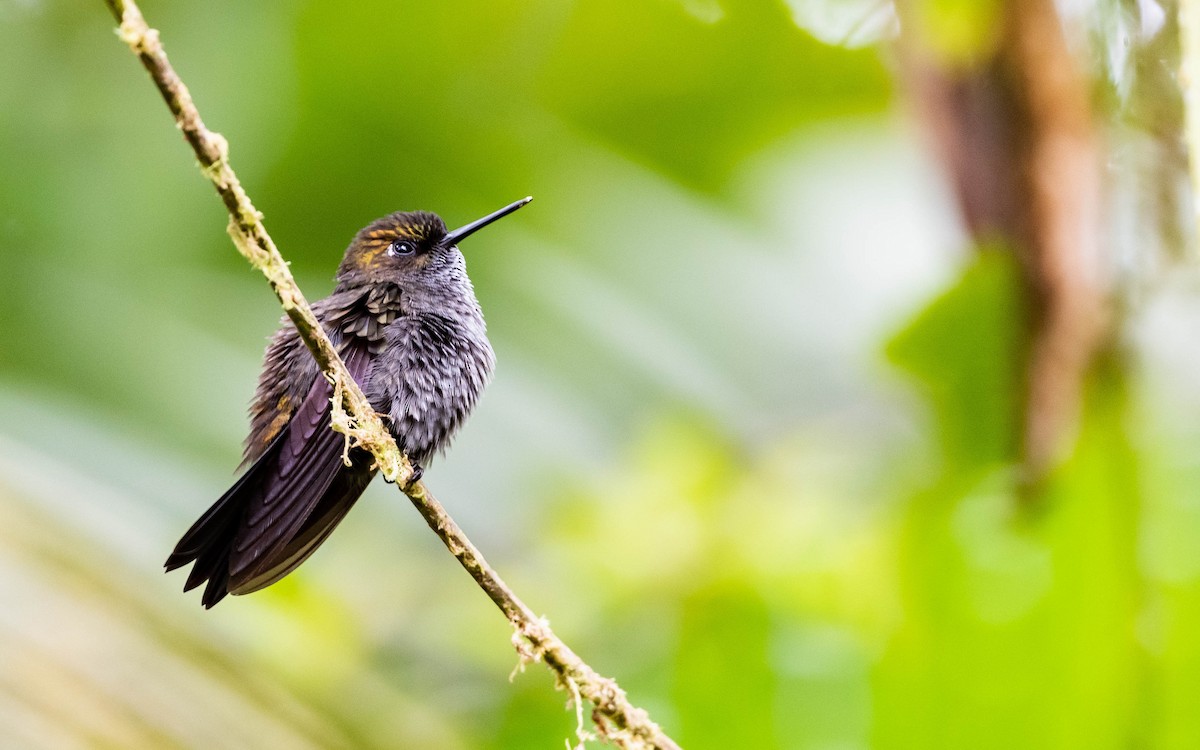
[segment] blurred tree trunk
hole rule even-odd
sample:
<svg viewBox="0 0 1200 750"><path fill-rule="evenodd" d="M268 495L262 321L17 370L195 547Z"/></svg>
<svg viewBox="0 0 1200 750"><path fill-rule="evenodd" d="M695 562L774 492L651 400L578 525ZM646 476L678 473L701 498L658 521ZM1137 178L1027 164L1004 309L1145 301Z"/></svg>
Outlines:
<svg viewBox="0 0 1200 750"><path fill-rule="evenodd" d="M955 14L945 12L953 4L928 0L900 0L901 58L910 93L950 178L965 225L979 248L1000 246L1014 253L1019 267L1025 322L1021 410L1015 448L1026 482L1037 483L1074 442L1083 382L1096 351L1106 339L1111 320L1100 285L1098 241L1099 166L1086 80L1070 51L1053 0L959 0Z"/></svg>

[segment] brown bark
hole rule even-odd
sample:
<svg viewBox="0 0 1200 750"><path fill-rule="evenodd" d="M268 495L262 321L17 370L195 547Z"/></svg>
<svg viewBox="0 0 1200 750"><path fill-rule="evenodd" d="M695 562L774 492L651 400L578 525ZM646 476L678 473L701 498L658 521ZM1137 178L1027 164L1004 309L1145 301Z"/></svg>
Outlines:
<svg viewBox="0 0 1200 750"><path fill-rule="evenodd" d="M932 132L934 144L950 176L964 222L979 245L1001 242L1014 252L1019 263L1026 317L1025 383L1018 448L1027 481L1037 481L1061 458L1076 430L1084 380L1094 355L1106 336L1110 318L1100 286L1097 242L1099 169L1086 82L1070 52L1052 0L1002 0L992 42L967 60L947 60L920 40L917 0L903 2L901 55L918 110Z"/></svg>

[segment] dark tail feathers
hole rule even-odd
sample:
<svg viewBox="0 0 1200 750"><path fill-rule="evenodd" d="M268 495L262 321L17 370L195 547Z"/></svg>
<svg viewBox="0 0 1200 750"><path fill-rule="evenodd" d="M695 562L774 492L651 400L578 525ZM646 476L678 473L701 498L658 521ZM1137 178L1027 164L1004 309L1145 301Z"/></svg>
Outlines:
<svg viewBox="0 0 1200 750"><path fill-rule="evenodd" d="M202 596L202 604L209 609L223 599L229 592L228 588L231 552L246 504L255 491L263 467L267 462L260 459L247 470L191 527L179 541L165 563L165 570L169 572L191 563L195 563L185 583L184 591L189 591L207 580L208 584ZM275 443L263 453L270 456Z"/></svg>

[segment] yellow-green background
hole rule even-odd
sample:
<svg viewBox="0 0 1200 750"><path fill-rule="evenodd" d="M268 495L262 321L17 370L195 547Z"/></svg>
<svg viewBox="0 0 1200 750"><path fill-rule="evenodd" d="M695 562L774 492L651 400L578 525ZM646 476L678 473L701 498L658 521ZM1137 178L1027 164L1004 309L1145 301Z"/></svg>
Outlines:
<svg viewBox="0 0 1200 750"><path fill-rule="evenodd" d="M359 226L393 209L434 209L456 225L530 193L534 204L463 245L500 361L495 382L449 455L428 468L428 482L511 584L593 667L616 678L685 748L1200 748L1200 278L1147 207L1181 186L1154 159L1175 120L1137 101L1167 101L1179 91L1139 91L1133 54L1157 40L1122 2L1084 3L1101 18L1082 36L1108 146L1109 202L1104 247L1123 308L1117 344L1090 379L1079 445L1032 514L1017 511L1011 450L1018 417L1017 300L1006 255L972 250L886 45L857 46L887 34L886 3L827 0L512 0L147 2L144 7L211 126L229 138L233 162L310 299L327 293L340 253ZM160 565L180 533L231 482L262 347L279 314L265 284L230 247L222 207L198 172L139 64L117 40L102 2L0 0L0 746L19 748L555 748L574 732L574 717L540 665L514 677L509 627L394 490L379 484L305 568L270 590L204 611Z"/></svg>

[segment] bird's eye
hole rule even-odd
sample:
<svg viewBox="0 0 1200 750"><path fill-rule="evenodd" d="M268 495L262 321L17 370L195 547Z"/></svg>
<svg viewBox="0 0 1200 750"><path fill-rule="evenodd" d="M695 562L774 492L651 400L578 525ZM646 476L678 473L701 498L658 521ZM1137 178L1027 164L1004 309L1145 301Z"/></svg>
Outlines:
<svg viewBox="0 0 1200 750"><path fill-rule="evenodd" d="M388 254L395 257L404 256L412 256L416 251L416 247L412 242L398 239L392 242L388 249Z"/></svg>

